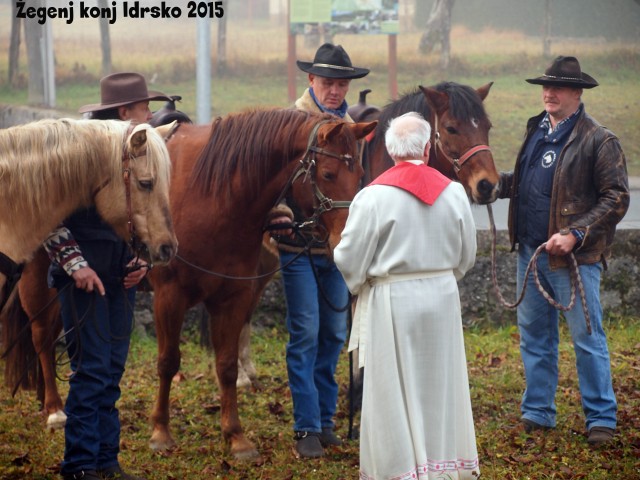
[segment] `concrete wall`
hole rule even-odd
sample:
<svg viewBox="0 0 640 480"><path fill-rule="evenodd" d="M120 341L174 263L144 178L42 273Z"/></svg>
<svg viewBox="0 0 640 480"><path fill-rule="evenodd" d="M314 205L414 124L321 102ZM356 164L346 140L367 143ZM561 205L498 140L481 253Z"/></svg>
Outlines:
<svg viewBox="0 0 640 480"><path fill-rule="evenodd" d="M628 315L640 317L640 233L636 230L618 230L616 235L607 270L602 273L601 298L605 317L609 316ZM459 283L463 315L463 319L466 324L475 324L488 322L496 324L504 324L516 321L515 310L502 307L494 290L491 271L491 243L489 231L478 231L478 252L475 266ZM510 252L507 232L498 232L497 245L496 277L503 296L507 303L515 303L520 292L516 292L516 252ZM530 282L526 288L536 288Z"/></svg>
<svg viewBox="0 0 640 480"><path fill-rule="evenodd" d="M5 105L0 105L0 128L7 128L15 125L19 125L46 118L52 118L71 117L68 114L64 115L53 109L49 109L28 107Z"/></svg>

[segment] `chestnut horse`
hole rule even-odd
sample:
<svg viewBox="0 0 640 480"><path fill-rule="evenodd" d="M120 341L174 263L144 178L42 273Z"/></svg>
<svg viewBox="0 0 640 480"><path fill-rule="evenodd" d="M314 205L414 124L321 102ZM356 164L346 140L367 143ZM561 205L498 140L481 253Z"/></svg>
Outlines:
<svg viewBox="0 0 640 480"><path fill-rule="evenodd" d="M375 128L376 123L348 124L329 116L291 110L274 109L236 114L215 121L212 126L181 125L167 143L172 162L171 209L180 246L180 255L166 267L154 269L149 276L154 292L154 310L159 352L158 358L159 394L152 414L153 430L150 445L155 450L171 449L175 444L169 430L169 398L171 382L180 365L179 337L186 309L203 302L210 316L210 335L216 358L216 368L221 394L221 419L223 435L230 443L232 453L239 458L257 457L256 447L244 437L237 412L236 385L239 337L258 300L266 278L254 278L259 270L264 272L269 253L261 247L266 214L288 190L307 216L327 235L332 246L337 243L347 215L346 207L357 191L364 170L356 161L356 140L364 137ZM44 391L44 408L49 413L48 426L54 427L64 423L64 414L54 412L62 406L55 382L55 370L53 359L54 332L60 331L59 320L44 320L37 317L32 322L33 343L40 354ZM23 308L31 318L47 305L45 270L48 262L43 253L27 266L19 289ZM20 372L13 366L14 382ZM21 310L18 304L13 310L14 315ZM7 359L7 365L17 363Z"/></svg>
<svg viewBox="0 0 640 480"><path fill-rule="evenodd" d="M429 165L451 178L459 181L464 187L471 202L482 204L492 203L497 197L499 178L489 146L489 132L491 124L483 104L493 83L487 84L477 89L451 82L443 82L431 87L420 87L385 106L377 115L362 105L358 105L358 111L367 115L358 120L377 119L380 126L367 144L365 155L365 185L392 166L393 162L386 151L384 136L390 120L406 112L415 111L421 114L432 126L431 147Z"/></svg>
<svg viewBox="0 0 640 480"><path fill-rule="evenodd" d="M44 120L0 130L0 309L6 301L10 292L5 286L13 287L20 274L20 264L27 261L56 226L76 209L94 204L104 219L124 238L130 240L134 232L140 241L146 245L151 260L168 262L177 249L168 207L169 173L170 163L162 134L145 124L134 127L128 123L116 121L97 122L85 120L62 119L58 120ZM173 126L167 126L162 129L166 134Z"/></svg>

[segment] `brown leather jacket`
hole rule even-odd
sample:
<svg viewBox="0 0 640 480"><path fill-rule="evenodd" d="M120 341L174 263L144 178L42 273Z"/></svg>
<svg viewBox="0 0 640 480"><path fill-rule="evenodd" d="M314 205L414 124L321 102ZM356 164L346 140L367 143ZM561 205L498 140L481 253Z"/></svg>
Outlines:
<svg viewBox="0 0 640 480"><path fill-rule="evenodd" d="M585 234L581 244L573 250L579 264L589 264L601 261L605 267L617 225L625 215L630 201L626 160L618 139L612 132L597 123L583 108L568 140L559 157L553 182L548 237L564 228L577 229ZM523 150L532 133L544 116L544 112L528 120L525 140L518 155L514 171L501 173L500 198L510 198L508 225L512 251L517 243L518 185ZM552 269L567 266L566 257L549 257Z"/></svg>

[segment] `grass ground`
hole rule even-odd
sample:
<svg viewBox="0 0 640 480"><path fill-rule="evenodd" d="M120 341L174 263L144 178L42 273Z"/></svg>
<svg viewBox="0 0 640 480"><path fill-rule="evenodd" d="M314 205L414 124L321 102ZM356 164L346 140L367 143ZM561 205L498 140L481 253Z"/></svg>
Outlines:
<svg viewBox="0 0 640 480"><path fill-rule="evenodd" d="M153 454L147 446L150 431L148 419L157 383L155 369L156 344L154 339L135 337L122 385L123 393L119 406L122 420L121 461L128 469L151 480L234 479L259 480L345 480L358 478L358 440L352 440L330 450L324 458L304 461L296 459L293 452L291 406L284 359L285 335L280 319L275 319L277 326L253 333L252 347L261 385L259 389L242 391L239 396L240 414L246 434L257 446L264 459L262 465L238 463L229 453L220 433L217 387L213 377L213 357L193 342L185 341L182 346L183 358L181 374L174 379L171 399L172 431L180 447L170 454ZM586 443L572 348L563 330L560 348L560 383L557 396L559 416L557 429L547 433L525 434L519 424L519 401L523 386L523 376L518 349L518 336L516 327L467 330L465 337L475 423L483 480L541 480L551 479L628 480L640 478L640 360L637 354L640 343L640 319L617 319L606 326L609 336L614 384L619 404L619 425L615 441L608 448L592 449ZM63 450L63 432L47 433L32 392L23 392L12 398L8 388L0 387L0 478L7 480L27 479L46 480L55 478ZM348 430L348 360L345 353L339 364L338 378L341 387L336 431L344 438Z"/></svg>

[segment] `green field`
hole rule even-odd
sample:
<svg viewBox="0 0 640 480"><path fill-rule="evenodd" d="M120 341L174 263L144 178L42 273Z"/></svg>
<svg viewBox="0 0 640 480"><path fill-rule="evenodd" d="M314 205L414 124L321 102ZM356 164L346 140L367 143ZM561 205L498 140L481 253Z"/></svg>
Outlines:
<svg viewBox="0 0 640 480"><path fill-rule="evenodd" d="M252 341L253 356L258 372L260 389L239 391L240 418L248 438L255 443L264 460L261 465L237 462L232 456L222 438L219 423L219 402L213 371L213 356L188 339L182 343L182 372L174 379L171 396L171 428L179 447L170 454L153 454L148 447L150 432L149 417L158 384L155 367L156 343L153 338L134 338L122 386L123 393L119 406L122 420L121 461L128 469L151 480L237 479L250 480L352 480L357 478L359 451L356 439L330 450L323 459L296 460L292 447L292 410L284 358L286 339L282 318L273 317L274 326L254 333ZM568 332L562 329L560 349L560 381L557 395L558 425L554 431L527 435L519 424L519 403L524 385L524 375L519 357L517 327L465 330L465 337L472 402L482 477L489 480L545 480L549 479L628 480L640 478L640 361L637 352L640 341L640 319L607 322L614 386L619 404L617 437L609 447L594 450L587 445L573 353ZM33 392L23 392L12 398L8 387L0 386L0 477L4 480L54 480L62 456L64 440L62 432L47 433ZM339 403L336 417L337 433L345 438L348 431L348 358L345 350L338 365ZM57 371L64 378L69 368L63 364ZM68 385L59 381L63 393Z"/></svg>
<svg viewBox="0 0 640 480"><path fill-rule="evenodd" d="M413 31L399 35L397 41L397 84L400 95L421 85L432 85L445 79L477 87L489 82L495 82L485 103L492 120L491 144L496 162L501 170L511 169L522 137L526 120L541 110L540 87L529 85L523 79L540 75L550 61L542 57L542 40L513 31L496 31L488 29L473 32L455 25L452 32L452 59L448 72L440 71L438 52L423 56L416 51L421 32ZM286 27L282 23L257 21L229 22L227 36L227 66L224 76L217 69L217 28L212 27L213 76L211 89L212 117L258 106L288 106L286 57L287 45ZM598 80L602 86L585 92L584 99L588 112L620 137L627 156L630 174L640 176L640 143L637 138L640 122L640 45L559 38L552 42L552 55L577 55L583 69ZM195 119L196 79L196 23L183 20L121 20L111 27L112 60L115 71L138 70L149 79L150 88L184 96L180 108ZM101 58L97 22L85 20L68 25L59 20L52 22L56 65L56 103L59 110L74 116L79 106L98 101ZM387 36L337 35L333 41L346 47L355 65L370 67L373 73L363 79L354 81L347 99L350 104L357 103L359 89L370 88L369 103L383 107L389 100L388 45ZM10 89L7 80L10 10L7 5L0 5L0 94L0 104L27 105L26 53L22 44L19 87ZM308 45L300 36L296 43L297 58L311 60L318 44ZM296 84L299 95L306 86L306 75L297 70Z"/></svg>

